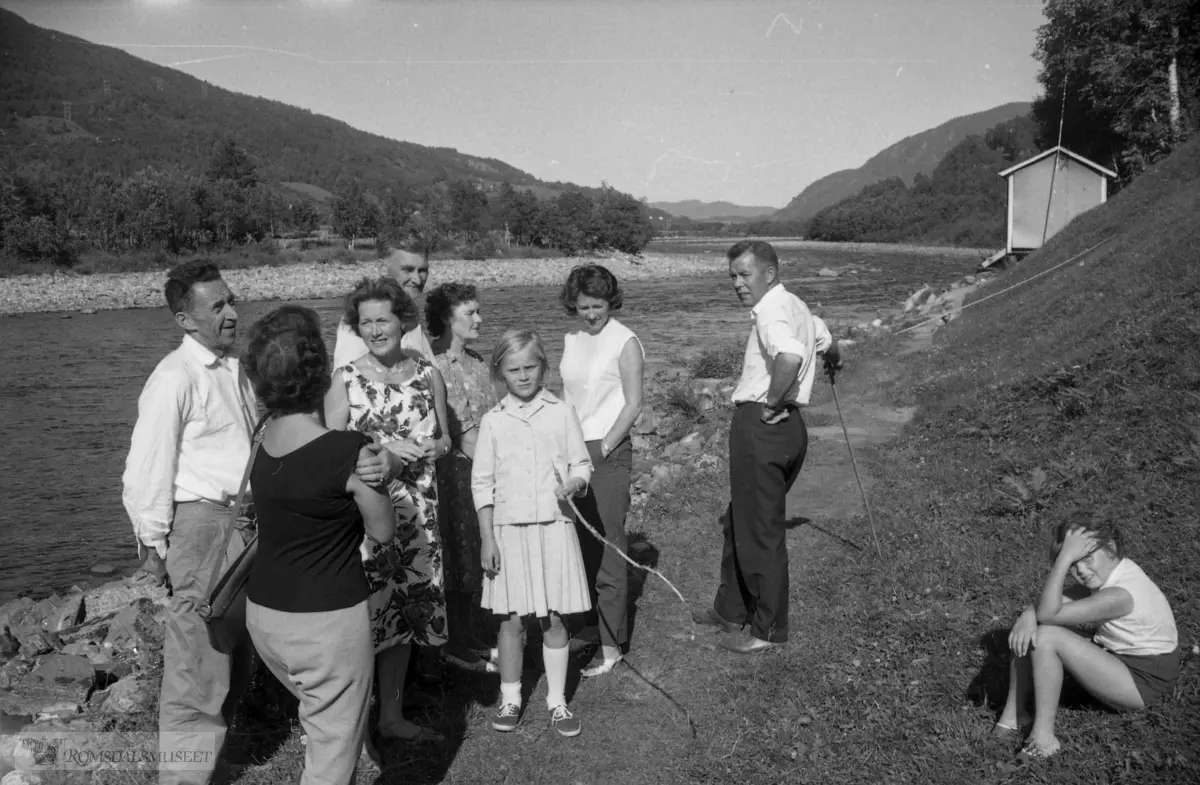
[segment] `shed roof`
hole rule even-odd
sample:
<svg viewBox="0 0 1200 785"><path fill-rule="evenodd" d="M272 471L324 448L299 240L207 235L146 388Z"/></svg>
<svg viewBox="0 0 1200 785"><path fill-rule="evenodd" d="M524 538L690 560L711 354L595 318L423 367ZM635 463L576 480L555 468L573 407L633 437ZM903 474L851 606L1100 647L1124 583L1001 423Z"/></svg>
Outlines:
<svg viewBox="0 0 1200 785"><path fill-rule="evenodd" d="M1047 157L1056 153L1061 153L1090 168L1100 174L1105 175L1110 178L1116 178L1118 174L1061 146L1056 146L1000 172L999 176L1006 177Z"/></svg>

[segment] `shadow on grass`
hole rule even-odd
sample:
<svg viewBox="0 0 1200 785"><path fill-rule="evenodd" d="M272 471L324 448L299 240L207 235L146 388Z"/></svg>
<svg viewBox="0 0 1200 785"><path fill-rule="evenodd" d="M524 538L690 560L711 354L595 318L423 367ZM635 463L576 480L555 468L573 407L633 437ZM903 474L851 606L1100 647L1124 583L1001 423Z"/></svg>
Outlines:
<svg viewBox="0 0 1200 785"><path fill-rule="evenodd" d="M785 526L789 529L797 529L806 525L820 532L837 541L843 545L856 551L860 551L864 550L862 546L834 532L819 525L809 518L801 516L796 516L785 520Z"/></svg>

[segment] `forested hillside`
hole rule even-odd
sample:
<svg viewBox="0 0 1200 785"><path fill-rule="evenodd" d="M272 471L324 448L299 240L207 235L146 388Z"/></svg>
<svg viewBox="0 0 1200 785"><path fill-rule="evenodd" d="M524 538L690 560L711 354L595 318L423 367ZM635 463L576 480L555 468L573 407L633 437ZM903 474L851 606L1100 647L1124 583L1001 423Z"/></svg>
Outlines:
<svg viewBox="0 0 1200 785"><path fill-rule="evenodd" d="M930 178L919 173L911 187L898 177L868 186L856 195L818 212L810 221L807 234L811 239L832 241L905 242L983 247L997 247L1004 242L1006 211L1006 186L998 172L1036 153L1038 126L1031 117L1022 117L1001 124L981 135L969 136L947 153Z"/></svg>
<svg viewBox="0 0 1200 785"><path fill-rule="evenodd" d="M1010 103L985 111L952 119L936 127L905 138L879 152L858 168L833 173L810 184L785 207L772 216L772 220L783 222L803 222L821 210L857 193L867 186L896 177L911 186L919 174L929 176L949 151L966 137L983 133L1000 123L1027 114L1030 108L1028 103Z"/></svg>
<svg viewBox="0 0 1200 785"><path fill-rule="evenodd" d="M324 223L349 241L368 236L428 253L451 248L472 256L493 255L500 243L548 246L567 253L608 247L636 253L653 233L644 203L607 186L586 189L567 183L545 183L501 161L384 138L298 108L217 88L190 76L78 38L31 25L0 8L0 52L5 70L0 85L0 237L5 257L26 262L48 261L69 266L90 250L108 254L225 250L290 234L305 235Z"/></svg>

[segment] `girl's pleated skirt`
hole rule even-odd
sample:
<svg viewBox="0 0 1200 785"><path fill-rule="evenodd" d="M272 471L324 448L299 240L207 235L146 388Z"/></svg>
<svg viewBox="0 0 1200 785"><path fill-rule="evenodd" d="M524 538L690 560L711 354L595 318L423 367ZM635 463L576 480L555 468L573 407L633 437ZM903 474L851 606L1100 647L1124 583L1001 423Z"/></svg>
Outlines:
<svg viewBox="0 0 1200 785"><path fill-rule="evenodd" d="M534 615L542 619L552 612L562 615L583 612L591 609L590 595L579 543L574 524L566 521L495 525L493 529L500 556L500 571L495 578L483 575L481 606L498 614Z"/></svg>

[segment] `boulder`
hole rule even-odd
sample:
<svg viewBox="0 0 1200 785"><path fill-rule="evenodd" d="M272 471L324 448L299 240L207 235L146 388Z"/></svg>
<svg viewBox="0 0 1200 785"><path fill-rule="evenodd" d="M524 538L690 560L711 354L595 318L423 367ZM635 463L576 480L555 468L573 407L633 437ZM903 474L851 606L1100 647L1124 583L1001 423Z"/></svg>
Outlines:
<svg viewBox="0 0 1200 785"><path fill-rule="evenodd" d="M12 636L7 628L0 628L0 661L6 660L17 655L20 648L20 643Z"/></svg>
<svg viewBox="0 0 1200 785"><path fill-rule="evenodd" d="M926 296L930 289L929 285L924 285L922 288L912 294L906 301L903 307L903 311L906 313L914 309L920 301L922 297Z"/></svg>
<svg viewBox="0 0 1200 785"><path fill-rule="evenodd" d="M44 780L35 772L14 770L5 775L0 780L0 785L43 785Z"/></svg>
<svg viewBox="0 0 1200 785"><path fill-rule="evenodd" d="M0 693L0 711L16 715L39 715L48 708L58 712L69 706L81 707L87 700L95 681L94 668L85 657L58 654L42 655L36 659L32 669L10 685L10 689Z"/></svg>
<svg viewBox="0 0 1200 785"><path fill-rule="evenodd" d="M978 280L977 276L973 275L967 275L964 280L966 284L971 285L976 284Z"/></svg>
<svg viewBox="0 0 1200 785"><path fill-rule="evenodd" d="M43 630L54 632L77 625L83 621L85 609L84 604L84 596L82 592L68 594L65 598L59 598L54 606L44 614L41 625Z"/></svg>
<svg viewBox="0 0 1200 785"><path fill-rule="evenodd" d="M29 659L55 650L58 646L58 642L54 634L42 630L40 626L29 625L18 627L10 628L10 633L19 645L19 656Z"/></svg>
<svg viewBox="0 0 1200 785"><path fill-rule="evenodd" d="M0 607L0 628L24 626L35 622L30 618L34 615L35 602L30 597L22 597L9 601Z"/></svg>
<svg viewBox="0 0 1200 785"><path fill-rule="evenodd" d="M94 565L90 568L90 572L94 575L107 577L116 574L118 571L116 567L112 565L104 563Z"/></svg>
<svg viewBox="0 0 1200 785"><path fill-rule="evenodd" d="M820 277L831 278L835 278L839 276L838 272L826 267L818 271L817 275Z"/></svg>
<svg viewBox="0 0 1200 785"><path fill-rule="evenodd" d="M697 454L701 452L703 448L703 440L701 434L697 431L693 431L681 439L667 446L663 453L664 457L668 459L679 459L691 455Z"/></svg>
<svg viewBox="0 0 1200 785"><path fill-rule="evenodd" d="M102 644L106 649L110 648L118 652L134 652L145 649L161 647L163 639L163 607L148 598L142 598L117 613L109 623L108 632Z"/></svg>
<svg viewBox="0 0 1200 785"><path fill-rule="evenodd" d="M658 416L651 410L646 408L639 416L633 428L633 434L638 435L648 435L657 433L660 421Z"/></svg>
<svg viewBox="0 0 1200 785"><path fill-rule="evenodd" d="M151 685L144 680L131 677L127 677L117 681L104 691L96 693L93 697L93 702L98 703L105 714L114 715L132 715L149 709L154 703L155 698Z"/></svg>
<svg viewBox="0 0 1200 785"><path fill-rule="evenodd" d="M160 605L166 605L168 601L167 588L160 586L153 586L144 582L134 583L128 579L124 579L106 583L87 592L84 598L86 609L86 619L91 619L124 609L139 599L149 599Z"/></svg>

